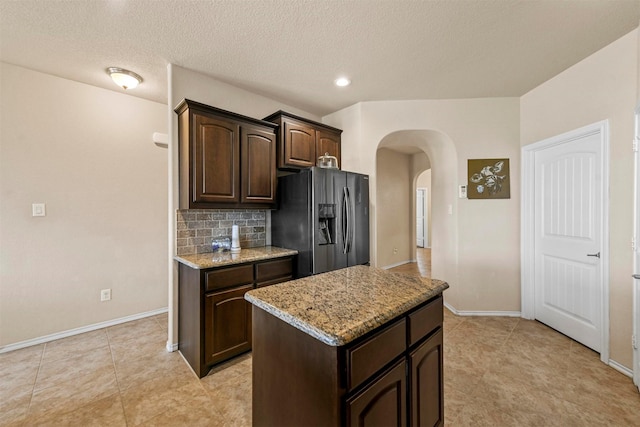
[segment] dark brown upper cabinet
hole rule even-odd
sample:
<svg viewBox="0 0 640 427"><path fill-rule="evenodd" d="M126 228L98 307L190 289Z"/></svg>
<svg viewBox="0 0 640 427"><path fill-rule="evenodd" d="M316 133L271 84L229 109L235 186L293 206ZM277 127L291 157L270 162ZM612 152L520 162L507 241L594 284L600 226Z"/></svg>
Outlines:
<svg viewBox="0 0 640 427"><path fill-rule="evenodd" d="M242 204L253 203L265 203L270 204L275 201L276 175L276 136L273 129L267 130L257 126L246 125L241 127L241 168L242 173L241 180L241 200Z"/></svg>
<svg viewBox="0 0 640 427"><path fill-rule="evenodd" d="M261 208L274 206L276 186L276 125L270 122L258 120L189 100L184 100L177 107L179 133L180 209L252 207Z"/></svg>
<svg viewBox="0 0 640 427"><path fill-rule="evenodd" d="M283 111L279 111L263 119L266 121L273 122L279 126L278 133L279 139L278 143L277 158L278 169L292 170L316 166L317 158L327 153L337 158L339 167L341 167L341 136L342 130L297 116Z"/></svg>

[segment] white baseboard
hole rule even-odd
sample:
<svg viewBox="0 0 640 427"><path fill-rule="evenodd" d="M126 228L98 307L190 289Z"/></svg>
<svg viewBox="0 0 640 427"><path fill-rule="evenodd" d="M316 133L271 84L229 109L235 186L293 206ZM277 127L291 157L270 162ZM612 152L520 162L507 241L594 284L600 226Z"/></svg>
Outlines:
<svg viewBox="0 0 640 427"><path fill-rule="evenodd" d="M144 318L149 317L168 312L168 308L166 307L160 309L154 310L107 321L81 327L44 336L11 344L0 346L0 354L3 353L44 343L96 330Z"/></svg>
<svg viewBox="0 0 640 427"><path fill-rule="evenodd" d="M468 311L458 310L453 307L445 301L444 306L448 309L454 314L460 316L488 316L511 317L521 317L521 311Z"/></svg>
<svg viewBox="0 0 640 427"><path fill-rule="evenodd" d="M414 262L415 264L416 260L407 260L403 261L386 266L380 268L387 270L385 269L390 269L396 267L410 263Z"/></svg>
<svg viewBox="0 0 640 427"><path fill-rule="evenodd" d="M609 359L608 365L617 371L631 378L633 378L633 371L630 369L626 367L611 359Z"/></svg>
<svg viewBox="0 0 640 427"><path fill-rule="evenodd" d="M168 341L167 340L166 346L167 352L174 352L178 350L178 343L171 343Z"/></svg>

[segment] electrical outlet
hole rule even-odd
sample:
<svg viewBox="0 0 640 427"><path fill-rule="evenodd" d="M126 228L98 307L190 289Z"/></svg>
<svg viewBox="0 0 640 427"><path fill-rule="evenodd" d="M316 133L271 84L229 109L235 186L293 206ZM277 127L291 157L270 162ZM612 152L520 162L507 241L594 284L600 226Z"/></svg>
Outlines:
<svg viewBox="0 0 640 427"><path fill-rule="evenodd" d="M393 254L397 254L398 253L398 249L397 248L393 248Z"/></svg>
<svg viewBox="0 0 640 427"><path fill-rule="evenodd" d="M111 289L102 289L100 295L101 301L107 301L111 300Z"/></svg>

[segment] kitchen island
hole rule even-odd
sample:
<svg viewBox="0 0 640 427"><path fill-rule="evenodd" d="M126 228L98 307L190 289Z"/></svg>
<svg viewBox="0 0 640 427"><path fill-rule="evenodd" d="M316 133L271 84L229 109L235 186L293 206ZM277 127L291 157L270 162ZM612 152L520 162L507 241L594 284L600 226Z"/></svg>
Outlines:
<svg viewBox="0 0 640 427"><path fill-rule="evenodd" d="M367 266L355 266L247 292L244 298L253 304L253 425L321 425L325 426L354 425L443 425L442 332L442 292L449 287L446 282L398 274Z"/></svg>

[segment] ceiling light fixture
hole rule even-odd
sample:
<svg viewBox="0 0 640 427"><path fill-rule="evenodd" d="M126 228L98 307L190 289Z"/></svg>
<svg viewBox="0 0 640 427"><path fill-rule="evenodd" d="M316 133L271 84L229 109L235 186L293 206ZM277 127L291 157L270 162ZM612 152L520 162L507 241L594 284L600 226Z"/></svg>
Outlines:
<svg viewBox="0 0 640 427"><path fill-rule="evenodd" d="M341 77L337 79L334 82L336 86L343 87L347 86L351 84L351 81L347 78L345 77Z"/></svg>
<svg viewBox="0 0 640 427"><path fill-rule="evenodd" d="M119 86L126 90L135 88L143 81L142 77L135 73L131 71L122 68L114 67L109 67L106 71L111 77L114 82Z"/></svg>

